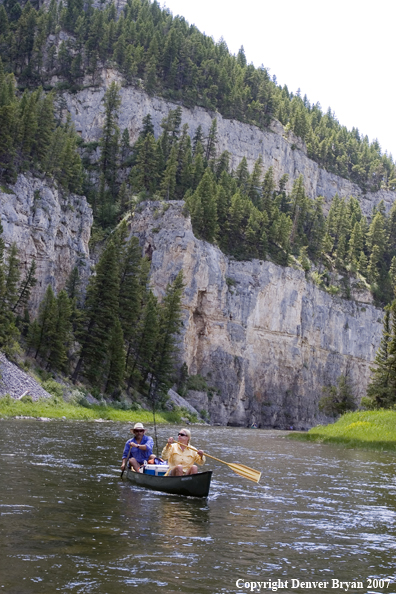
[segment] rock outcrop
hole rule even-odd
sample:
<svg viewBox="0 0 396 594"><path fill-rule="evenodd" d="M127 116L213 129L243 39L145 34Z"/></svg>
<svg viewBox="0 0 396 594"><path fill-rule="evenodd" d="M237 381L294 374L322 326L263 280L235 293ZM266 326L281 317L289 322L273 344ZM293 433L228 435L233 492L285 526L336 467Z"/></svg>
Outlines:
<svg viewBox="0 0 396 594"><path fill-rule="evenodd" d="M5 191L0 186L0 217L3 228L3 239L7 247L14 241L18 248L23 271L27 270L34 258L37 266L36 277L38 281L32 292L31 305L33 311L37 311L38 305L50 283L56 291L63 289L72 269L78 265L82 279L90 274L89 240L93 220L91 208L84 197L65 193L55 186L49 185L48 181L39 179L29 175L19 175L15 184Z"/></svg>
<svg viewBox="0 0 396 594"><path fill-rule="evenodd" d="M357 403L364 394L370 373L369 369L380 341L382 330L382 312L373 306L335 298L306 281L303 271L278 266L266 261L237 262L227 257L215 246L194 237L190 220L183 215L183 202L172 201L168 203L144 203L131 221L131 232L139 237L143 251L152 253L151 283L157 295L163 295L168 282L173 280L181 268L184 273L184 324L182 336L182 358L187 363L190 374L202 374L214 389L207 402L212 423L246 426L255 423L262 427L283 427L306 428L326 419L318 413L318 403L324 385L334 385L341 374L346 374L351 382ZM195 394L191 403L196 407L204 407L205 399Z"/></svg>
<svg viewBox="0 0 396 594"><path fill-rule="evenodd" d="M51 396L40 384L29 375L23 371L17 366L8 360L3 353L0 353L0 397L7 394L16 399L20 399L22 396L27 395L31 396L33 400L37 400L40 398L50 398Z"/></svg>
<svg viewBox="0 0 396 594"><path fill-rule="evenodd" d="M245 155L251 170L260 154L263 159L264 171L273 166L276 181L286 172L289 176L288 188L289 192L295 179L302 173L307 193L310 197L323 196L328 206L336 193L343 197L355 196L359 199L364 214L370 217L373 206L383 200L388 211L396 197L396 193L384 190L378 192L364 194L357 185L320 168L318 164L308 158L304 144L292 134L287 135L281 123L273 120L271 129L262 131L255 126L224 118L218 113L211 113L200 107L188 108L182 106L182 124L188 123L191 136L195 134L196 128L200 125L207 136L213 117L217 117L218 129L218 153L227 150L231 155L231 165L234 169ZM97 141L100 137L104 121L104 109L103 98L106 89L113 80L121 82L121 77L115 71L105 70L102 75L103 85L97 88L87 88L74 94L65 94L67 105L77 130L86 141ZM132 143L135 142L142 127L142 119L149 113L152 117L156 137L162 132L160 125L162 120L169 112L179 106L160 97L151 97L142 90L130 86L121 88L122 101L118 125L121 130L128 129Z"/></svg>

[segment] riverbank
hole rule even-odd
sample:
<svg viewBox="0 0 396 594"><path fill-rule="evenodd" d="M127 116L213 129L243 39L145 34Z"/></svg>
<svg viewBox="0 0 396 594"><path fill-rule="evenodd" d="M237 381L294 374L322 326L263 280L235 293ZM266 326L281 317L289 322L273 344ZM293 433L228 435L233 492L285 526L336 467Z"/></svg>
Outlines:
<svg viewBox="0 0 396 594"><path fill-rule="evenodd" d="M153 421L153 416L151 412L143 409L137 410L122 410L114 408L110 406L90 405L89 407L68 403L61 399L55 397L43 399L43 398L33 402L24 402L20 400L15 400L9 396L0 397L0 418L15 418L60 419L92 421L101 419L104 420L148 423ZM180 423L182 414L178 411L162 412L156 413L156 423Z"/></svg>
<svg viewBox="0 0 396 594"><path fill-rule="evenodd" d="M348 447L352 447L383 451L392 451L396 452L396 411L392 410L381 410L377 411L361 411L345 414L333 424L325 426L320 425L313 428L306 433L301 433L291 434L291 438L299 440L342 445Z"/></svg>

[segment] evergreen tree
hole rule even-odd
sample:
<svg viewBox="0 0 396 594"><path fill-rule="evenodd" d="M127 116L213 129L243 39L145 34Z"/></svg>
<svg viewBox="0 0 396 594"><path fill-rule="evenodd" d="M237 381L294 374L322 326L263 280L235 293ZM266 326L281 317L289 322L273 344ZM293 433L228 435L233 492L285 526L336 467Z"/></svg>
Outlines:
<svg viewBox="0 0 396 594"><path fill-rule="evenodd" d="M176 184L177 164L177 149L176 145L173 145L167 163L166 168L164 172L163 177L161 184L161 194L166 200L170 200L174 199L175 195Z"/></svg>
<svg viewBox="0 0 396 594"><path fill-rule="evenodd" d="M396 297L396 256L394 256L391 262L391 266L389 272L390 279L393 292Z"/></svg>
<svg viewBox="0 0 396 594"><path fill-rule="evenodd" d="M253 171L249 178L248 189L248 195L254 206L258 207L260 206L261 190L260 185L262 173L262 158L261 153L254 166Z"/></svg>
<svg viewBox="0 0 396 594"><path fill-rule="evenodd" d="M363 237L360 222L356 222L353 228L349 242L349 250L348 259L352 264L354 268L357 268L359 259L363 248Z"/></svg>
<svg viewBox="0 0 396 594"><path fill-rule="evenodd" d="M247 163L246 157L243 157L235 172L235 176L238 186L243 194L248 192L249 176L248 168Z"/></svg>
<svg viewBox="0 0 396 594"><path fill-rule="evenodd" d="M187 201L190 210L193 227L198 236L210 242L213 242L217 231L216 191L216 185L211 170L208 168L205 173L195 192Z"/></svg>
<svg viewBox="0 0 396 594"><path fill-rule="evenodd" d="M100 143L101 151L100 162L100 166L106 182L109 186L112 198L114 199L116 194L116 181L117 163L119 148L119 139L120 133L117 124L119 112L119 108L121 104L120 91L119 86L113 81L107 90L104 97L105 115L105 121L102 136Z"/></svg>
<svg viewBox="0 0 396 594"><path fill-rule="evenodd" d="M121 324L118 318L117 318L111 331L109 346L109 368L104 392L111 393L122 385L124 377L125 367L125 354L123 334Z"/></svg>
<svg viewBox="0 0 396 594"><path fill-rule="evenodd" d="M36 264L35 260L33 260L27 271L26 275L22 282L18 288L18 296L12 308L13 313L17 313L23 311L27 309L31 293L32 288L36 285L37 281L35 276L36 268Z"/></svg>
<svg viewBox="0 0 396 594"><path fill-rule="evenodd" d="M136 165L131 174L131 183L134 189L138 191L144 190L152 195L155 191L157 186L158 174L158 157L155 139L152 133L147 133L141 140L136 157Z"/></svg>
<svg viewBox="0 0 396 594"><path fill-rule="evenodd" d="M149 389L149 393L153 406L153 410L155 410L158 399L161 395L165 395L174 382L175 364L176 357L178 350L177 335L179 334L182 323L182 308L181 301L184 287L183 280L183 274L181 270L173 282L167 286L166 292L160 308L158 338L152 362L152 371Z"/></svg>
<svg viewBox="0 0 396 594"><path fill-rule="evenodd" d="M59 294L56 300L55 309L55 319L53 323L54 327L48 338L48 366L55 370L62 371L66 371L68 366L68 350L71 338L71 324L72 306L65 290L59 292Z"/></svg>
<svg viewBox="0 0 396 594"><path fill-rule="evenodd" d="M95 273L88 284L83 326L77 334L81 347L78 361L73 374L73 380L76 381L80 374L83 366L85 376L92 385L99 387L103 384L111 334L110 330L113 326L118 316L120 279L117 258L117 251L114 243L110 242L104 251L98 263Z"/></svg>
<svg viewBox="0 0 396 594"><path fill-rule="evenodd" d="M379 266L380 262L381 252L380 248L376 245L372 246L372 250L367 269L367 276L370 283L373 284L378 281L380 275L379 270Z"/></svg>
<svg viewBox="0 0 396 594"><path fill-rule="evenodd" d="M53 342L56 331L57 309L56 299L51 285L48 285L45 295L40 304L37 319L31 330L29 338L29 345L35 352L34 357L37 358L38 356L46 362Z"/></svg>
<svg viewBox="0 0 396 594"><path fill-rule="evenodd" d="M149 291L147 297L142 313L137 325L137 330L130 354L128 354L126 363L128 379L128 389L133 385L138 385L145 382L149 376L154 370L154 354L157 344L159 328L159 313L157 300L152 291Z"/></svg>
<svg viewBox="0 0 396 594"><path fill-rule="evenodd" d="M16 297L17 263L16 253L10 255L7 267L5 260L5 249L4 242L2 238L3 229L0 222L0 347L7 352L13 352L19 333L15 323L15 317L11 309L15 302Z"/></svg>
<svg viewBox="0 0 396 594"><path fill-rule="evenodd" d="M395 348L396 340L395 336L396 330L396 301L390 306L386 307L383 322L383 333L380 345L374 360L375 367L371 368L372 376L367 391L367 395L370 400L369 404L375 408L388 407L392 405L396 400L396 353ZM364 399L361 404L368 404Z"/></svg>
<svg viewBox="0 0 396 594"><path fill-rule="evenodd" d="M269 221L272 221L273 216L272 212L273 204L272 205L273 197L273 193L275 189L275 184L273 174L273 167L271 166L266 173L263 181L260 208L263 212L266 212L268 217Z"/></svg>
<svg viewBox="0 0 396 594"><path fill-rule="evenodd" d="M217 120L215 117L212 121L208 136L206 148L205 157L206 161L208 162L216 158L216 146L218 141L217 130Z"/></svg>
<svg viewBox="0 0 396 594"><path fill-rule="evenodd" d="M195 157L196 150L198 145L203 145L204 135L203 136L202 126L199 124L196 130L195 134L193 138L193 153Z"/></svg>

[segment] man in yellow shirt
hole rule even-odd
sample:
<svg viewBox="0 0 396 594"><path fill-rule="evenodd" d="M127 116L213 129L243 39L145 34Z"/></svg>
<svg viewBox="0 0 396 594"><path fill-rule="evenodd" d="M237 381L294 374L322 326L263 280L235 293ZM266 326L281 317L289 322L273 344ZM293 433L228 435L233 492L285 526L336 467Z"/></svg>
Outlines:
<svg viewBox="0 0 396 594"><path fill-rule="evenodd" d="M178 442L175 442L173 437L170 437L167 444L163 450L161 456L164 460L168 460L169 468L167 475L178 476L189 474L196 474L198 469L196 464L201 465L205 464L205 458L203 450L194 450L184 447L190 443L191 435L190 430L182 428L178 434Z"/></svg>

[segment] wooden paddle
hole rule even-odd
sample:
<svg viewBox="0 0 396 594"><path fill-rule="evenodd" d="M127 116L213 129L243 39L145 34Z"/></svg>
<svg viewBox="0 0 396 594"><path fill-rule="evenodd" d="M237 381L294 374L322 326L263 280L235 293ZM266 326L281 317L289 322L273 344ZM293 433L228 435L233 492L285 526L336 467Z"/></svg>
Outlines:
<svg viewBox="0 0 396 594"><path fill-rule="evenodd" d="M205 452L204 455L226 465L230 468L237 474L245 478L254 482L258 483L260 479L262 473L255 470L245 465L240 464L228 463L222 460L210 455ZM194 451L198 450L188 445L182 444L181 442L177 442L178 444Z"/></svg>

